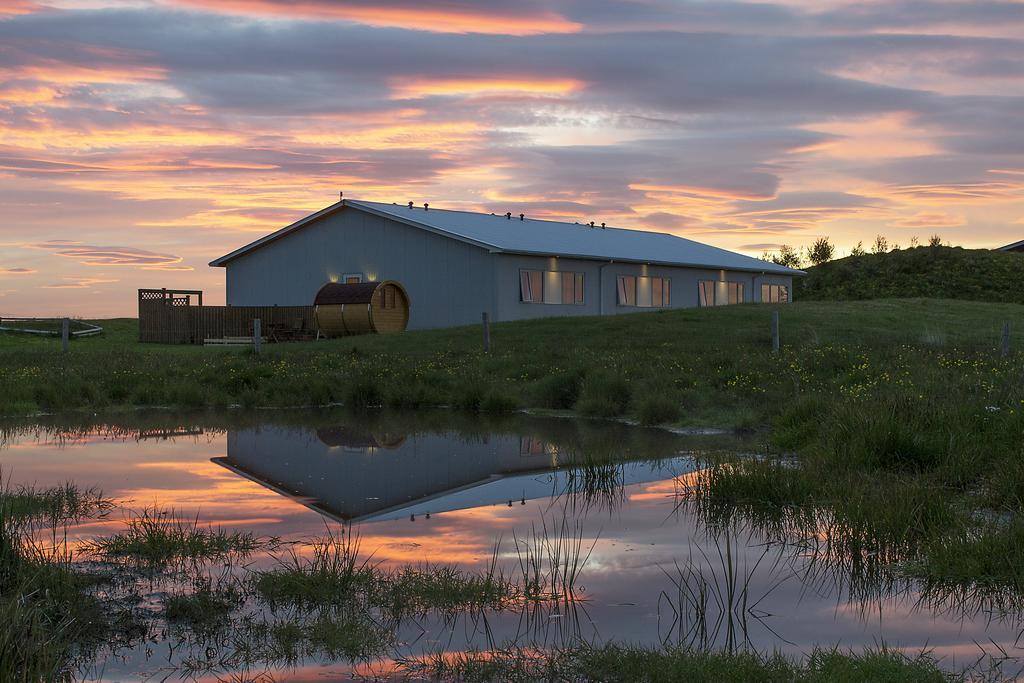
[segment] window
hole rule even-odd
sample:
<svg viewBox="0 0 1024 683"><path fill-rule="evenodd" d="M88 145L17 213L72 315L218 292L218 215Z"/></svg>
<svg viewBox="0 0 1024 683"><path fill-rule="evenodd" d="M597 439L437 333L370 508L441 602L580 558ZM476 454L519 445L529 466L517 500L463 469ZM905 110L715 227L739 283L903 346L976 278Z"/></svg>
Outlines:
<svg viewBox="0 0 1024 683"><path fill-rule="evenodd" d="M698 281L699 295L699 307L715 306L715 281Z"/></svg>
<svg viewBox="0 0 1024 683"><path fill-rule="evenodd" d="M699 306L704 307L709 306L739 304L744 302L744 284L736 282L712 281L698 281Z"/></svg>
<svg viewBox="0 0 1024 683"><path fill-rule="evenodd" d="M727 300L728 304L738 304L743 303L744 297L744 285L741 283L735 283L731 282L727 284Z"/></svg>
<svg viewBox="0 0 1024 683"><path fill-rule="evenodd" d="M583 304L584 300L583 293L583 273L567 272L561 272L561 304Z"/></svg>
<svg viewBox="0 0 1024 683"><path fill-rule="evenodd" d="M584 304L584 273L560 271L520 270L520 301L526 303L536 303L580 305Z"/></svg>
<svg viewBox="0 0 1024 683"><path fill-rule="evenodd" d="M362 275L358 273L349 273L344 275L342 281L347 284L359 283L362 282Z"/></svg>
<svg viewBox="0 0 1024 683"><path fill-rule="evenodd" d="M617 278L618 304L624 306L653 307L666 307L670 305L670 282L669 278L628 276L624 275Z"/></svg>
<svg viewBox="0 0 1024 683"><path fill-rule="evenodd" d="M542 280L542 275L541 271L533 271L521 270L520 275L521 301L529 303L540 303L543 301Z"/></svg>
<svg viewBox="0 0 1024 683"><path fill-rule="evenodd" d="M618 304L625 306L637 306L636 291L636 282L637 278L634 276L619 276L617 280L618 294Z"/></svg>
<svg viewBox="0 0 1024 683"><path fill-rule="evenodd" d="M766 284L761 284L761 301L764 303L788 303L788 287L784 285Z"/></svg>

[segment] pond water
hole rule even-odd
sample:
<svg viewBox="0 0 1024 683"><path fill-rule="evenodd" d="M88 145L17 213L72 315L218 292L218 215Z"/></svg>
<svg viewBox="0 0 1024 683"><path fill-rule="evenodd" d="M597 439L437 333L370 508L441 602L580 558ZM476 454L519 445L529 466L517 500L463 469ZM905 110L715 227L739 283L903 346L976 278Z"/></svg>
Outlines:
<svg viewBox="0 0 1024 683"><path fill-rule="evenodd" d="M577 642L684 643L717 648L751 647L801 656L817 645L858 649L883 644L916 652L927 648L951 670L969 666L982 655L1019 655L1019 615L996 615L980 606L924 601L911 585L889 585L866 591L837 568L824 566L807 546L781 543L744 524L712 531L682 498L710 452L757 455L758 440L726 436L687 436L611 423L520 416L490 419L439 412L350 414L329 412L207 415L145 415L68 424L59 422L3 425L0 468L8 484L96 486L124 507L103 517L72 524L66 533L71 546L123 529L127 511L156 506L210 524L289 541L309 540L347 524L358 530L362 552L385 566L442 562L478 572L488 567L496 548L499 566L514 575L520 563L516 547L540 533L578 535L585 561L577 583L578 600L472 614L428 615L400 624L397 648L383 661L357 664L315 656L283 667L270 666L274 680L318 680L358 669L386 671L390 658L513 644L528 647L554 647ZM145 637L82 665L83 679L158 680L183 676L182 661L196 657L196 645L159 626ZM705 589L710 598L700 611L681 594L679 585ZM249 567L273 567L276 553L266 552L245 560ZM157 605L167 584L152 580L146 601ZM214 668L193 678L215 680L231 673ZM216 658L218 646L203 642L199 657Z"/></svg>

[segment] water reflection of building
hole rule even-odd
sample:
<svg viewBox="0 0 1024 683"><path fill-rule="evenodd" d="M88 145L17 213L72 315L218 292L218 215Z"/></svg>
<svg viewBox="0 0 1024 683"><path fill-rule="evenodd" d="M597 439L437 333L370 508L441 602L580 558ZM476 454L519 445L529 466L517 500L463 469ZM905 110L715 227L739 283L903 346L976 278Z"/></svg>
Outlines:
<svg viewBox="0 0 1024 683"><path fill-rule="evenodd" d="M440 429L418 429L405 435L398 430L348 424L315 430L281 427L263 427L228 431L227 456L213 459L217 464L301 502L336 520L365 521L414 517L419 519L434 513L496 504L514 504L563 492L579 482L568 453L570 441L561 443L549 433L533 433L510 430L482 434ZM667 473L661 463L634 461L616 465L615 485L661 480L678 472ZM672 456L676 452L669 448L656 455ZM630 452L630 444L622 443L620 451Z"/></svg>

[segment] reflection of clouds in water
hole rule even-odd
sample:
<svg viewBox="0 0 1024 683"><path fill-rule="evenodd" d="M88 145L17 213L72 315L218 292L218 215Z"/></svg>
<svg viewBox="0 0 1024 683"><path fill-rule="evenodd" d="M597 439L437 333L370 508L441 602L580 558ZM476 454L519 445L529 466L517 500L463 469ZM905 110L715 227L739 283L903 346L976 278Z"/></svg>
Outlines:
<svg viewBox="0 0 1024 683"><path fill-rule="evenodd" d="M457 430L422 430L366 454L354 446L340 454L309 430L261 425L260 429L160 441L80 438L70 447L19 436L0 455L0 461L12 481L54 486L70 479L138 508L155 504L207 523L295 541L324 535L326 518L306 505L360 513L421 503L411 495L434 496L440 506L449 494L445 486L476 486L496 473L512 480L522 472L542 468L532 460L551 462L549 450L525 449L515 430L467 439ZM484 568L500 538L500 557L506 572L516 572L517 558L512 537L527 538L533 529L563 517L583 530L583 547L594 547L579 581L588 599L585 603L529 612L463 616L450 623L432 617L403 627L401 635L413 654L434 650L440 642L453 649L507 641L564 644L577 638L659 644L673 621L660 593L676 591L667 573L690 560L712 579L720 549L690 509L678 506L677 492L692 482L692 476L669 460L645 468L651 479L623 487L612 505L577 505L567 496L553 497L549 470L547 494L536 498L435 512L429 519L420 514L357 524L363 553L386 566L409 563L454 564L471 569ZM976 642L993 641L1014 655L1017 632L1012 623L987 623L983 614L972 619L915 609L916 593L910 592L863 603L849 602L848 586L838 585L826 574L805 575L809 559L802 548L771 549L784 555L783 562L766 561L763 539L740 532L730 541L734 565L750 577L749 595L754 599L769 593L756 607L762 619L745 633L755 648L803 654L817 644L855 648L883 643L915 651L927 647L950 665L967 665L980 654ZM266 463L283 462L282 472L299 475L285 496L251 478L240 476L210 459L233 458L232 441L239 445L275 444L263 454ZM71 529L70 542L116 532L123 520L117 512L104 519L84 522ZM551 442L578 436L559 427L542 436ZM147 668L137 652L124 665L124 671ZM648 451L670 446L663 455L676 455L681 442L655 443ZM315 487L327 483L315 496L300 489L306 475ZM244 452L251 467L261 466L256 449ZM257 557L257 567L273 562L269 557ZM445 471L423 478L432 466ZM329 492L343 494L336 500L325 500ZM347 500L353 490L365 500ZM332 444L345 433L335 429ZM304 668L298 679L316 669ZM778 581L788 571L793 577Z"/></svg>

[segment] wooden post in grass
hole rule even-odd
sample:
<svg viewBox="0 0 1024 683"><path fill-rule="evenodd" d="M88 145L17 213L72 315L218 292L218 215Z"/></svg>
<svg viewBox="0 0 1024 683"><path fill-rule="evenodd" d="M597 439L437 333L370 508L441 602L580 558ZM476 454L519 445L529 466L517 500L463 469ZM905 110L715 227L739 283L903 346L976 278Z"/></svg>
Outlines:
<svg viewBox="0 0 1024 683"><path fill-rule="evenodd" d="M253 319L253 346L255 354L259 355L261 352L262 331L261 333L261 319Z"/></svg>
<svg viewBox="0 0 1024 683"><path fill-rule="evenodd" d="M777 354L780 350L780 330L779 311L775 309L772 313L771 327L772 347L772 352Z"/></svg>
<svg viewBox="0 0 1024 683"><path fill-rule="evenodd" d="M483 345L483 351L486 353L490 351L490 339L489 316L488 312L483 312L482 315Z"/></svg>
<svg viewBox="0 0 1024 683"><path fill-rule="evenodd" d="M69 349L70 325L70 321L67 317L62 319L61 333L62 351L66 353Z"/></svg>
<svg viewBox="0 0 1024 683"><path fill-rule="evenodd" d="M1010 321L1005 321L1002 329L1001 344L1001 353L1002 357L1008 357L1010 353Z"/></svg>

